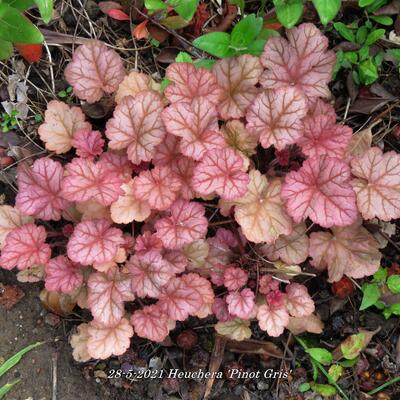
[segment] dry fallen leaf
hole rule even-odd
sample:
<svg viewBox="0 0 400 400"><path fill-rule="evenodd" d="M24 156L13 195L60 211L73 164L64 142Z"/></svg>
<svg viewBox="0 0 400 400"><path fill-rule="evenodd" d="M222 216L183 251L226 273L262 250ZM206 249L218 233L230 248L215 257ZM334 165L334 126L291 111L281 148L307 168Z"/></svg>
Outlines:
<svg viewBox="0 0 400 400"><path fill-rule="evenodd" d="M15 305L23 298L25 294L24 293L19 287L11 285L5 285L1 283L0 284L0 305L4 307L7 310L9 310Z"/></svg>

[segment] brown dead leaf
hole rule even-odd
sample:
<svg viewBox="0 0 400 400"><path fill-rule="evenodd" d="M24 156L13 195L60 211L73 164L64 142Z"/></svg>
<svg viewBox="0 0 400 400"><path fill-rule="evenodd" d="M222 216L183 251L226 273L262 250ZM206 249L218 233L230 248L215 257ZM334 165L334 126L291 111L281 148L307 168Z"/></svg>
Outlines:
<svg viewBox="0 0 400 400"><path fill-rule="evenodd" d="M357 157L362 155L367 151L368 151L372 144L372 130L375 126L381 122L381 120L378 120L373 123L367 128L353 134L349 147L349 151L350 155Z"/></svg>
<svg viewBox="0 0 400 400"><path fill-rule="evenodd" d="M324 327L324 325L320 318L315 314L308 315L310 316L300 318L290 317L289 322L287 329L295 335L298 335L305 332L321 334Z"/></svg>
<svg viewBox="0 0 400 400"><path fill-rule="evenodd" d="M58 292L51 292L44 289L40 293L40 299L45 308L55 314L61 316L65 316L70 315L76 304L69 295L57 293Z"/></svg>
<svg viewBox="0 0 400 400"><path fill-rule="evenodd" d="M209 367L209 372L212 372L211 377L206 380L206 388L204 396L205 400L208 398L211 393L212 388L215 378L213 377L214 373L218 372L221 365L225 350L227 339L220 335L215 334L215 338L214 345L210 360Z"/></svg>
<svg viewBox="0 0 400 400"><path fill-rule="evenodd" d="M5 285L1 283L0 284L0 305L4 307L7 310L9 310L14 306L23 298L25 294L24 293L19 287L11 285Z"/></svg>
<svg viewBox="0 0 400 400"><path fill-rule="evenodd" d="M283 354L281 350L278 346L271 342L249 339L241 341L236 341L228 339L226 342L226 349L230 351L235 353L252 354L263 354L268 355L272 357L278 358L282 358Z"/></svg>

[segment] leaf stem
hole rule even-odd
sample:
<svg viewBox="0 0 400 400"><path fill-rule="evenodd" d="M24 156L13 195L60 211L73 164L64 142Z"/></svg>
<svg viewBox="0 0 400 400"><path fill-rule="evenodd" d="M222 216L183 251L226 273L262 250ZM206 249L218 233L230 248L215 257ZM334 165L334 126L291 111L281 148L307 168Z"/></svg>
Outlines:
<svg viewBox="0 0 400 400"><path fill-rule="evenodd" d="M397 382L400 382L400 376L399 376L395 378L394 378L387 382L368 392L366 393L369 395L373 395L387 387Z"/></svg>

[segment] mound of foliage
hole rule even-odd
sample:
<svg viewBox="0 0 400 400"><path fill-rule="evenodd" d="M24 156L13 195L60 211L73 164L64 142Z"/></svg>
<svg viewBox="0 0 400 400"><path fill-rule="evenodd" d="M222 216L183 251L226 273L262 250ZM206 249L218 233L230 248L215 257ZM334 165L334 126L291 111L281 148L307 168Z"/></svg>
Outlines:
<svg viewBox="0 0 400 400"><path fill-rule="evenodd" d="M126 74L121 57L98 40L78 47L64 74L77 97L90 103L98 101L104 96L114 96L116 107L103 133L93 128L80 108L57 101L50 102L38 134L52 155L19 165L16 205L0 207L1 266L6 269L18 268L21 279L34 280L43 277L47 291L67 296L92 312L93 320L80 326L71 340L75 358L81 361L124 354L134 334L158 342L162 342L177 323L191 316L202 318L215 315L217 332L237 340L251 337L250 321L257 321L260 329L272 336L280 336L287 326L294 331L321 329L314 311L314 303L305 286L291 279L301 279L303 263L310 257L310 264L318 270L326 270L330 283L343 277L360 278L374 274L380 266L379 244L363 226L363 220L378 218L385 221L400 217L400 156L369 145L348 126L337 123L334 108L325 101L330 95L328 85L335 62L334 53L328 49L328 41L313 24L303 24L287 32L287 37L269 38L261 57L247 55L219 60L210 70L187 63L176 63L168 66L163 90L150 76L136 72Z"/></svg>

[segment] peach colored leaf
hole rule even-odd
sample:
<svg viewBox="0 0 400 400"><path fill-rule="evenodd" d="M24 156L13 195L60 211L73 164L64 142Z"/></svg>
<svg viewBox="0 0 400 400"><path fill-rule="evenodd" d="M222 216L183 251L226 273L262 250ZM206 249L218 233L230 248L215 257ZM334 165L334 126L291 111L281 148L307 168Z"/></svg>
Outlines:
<svg viewBox="0 0 400 400"><path fill-rule="evenodd" d="M192 182L193 188L202 195L209 195L215 192L226 200L231 200L243 196L247 191L247 187L249 183L249 176L244 170L242 157L235 154L234 150L227 148L222 149L216 149L205 153L199 164L195 167Z"/></svg>
<svg viewBox="0 0 400 400"><path fill-rule="evenodd" d="M94 263L105 263L113 260L117 254L119 247L123 245L124 241L121 230L117 228L112 228L107 220L102 219L83 221L76 225L67 245L67 252L68 256L72 261L80 263L83 265L91 265Z"/></svg>
<svg viewBox="0 0 400 400"><path fill-rule="evenodd" d="M162 242L154 233L149 233L151 232L145 230L143 234L136 237L136 241L135 246L134 248L137 253L142 252L140 253L145 253L148 251L154 250L160 253L161 253L163 247Z"/></svg>
<svg viewBox="0 0 400 400"><path fill-rule="evenodd" d="M142 171L133 181L133 193L136 198L142 201L147 202L152 209L161 210L165 210L169 208L176 198L181 188L181 181L172 171L170 167L166 166L157 166L151 170Z"/></svg>
<svg viewBox="0 0 400 400"><path fill-rule="evenodd" d="M330 82L333 68L335 64L335 55L333 51L328 51L328 40L315 25L308 23L304 23L292 29L287 32L287 40L281 37L270 38L265 46L264 51L261 57L261 62L266 69L260 80L262 86L268 89L289 88L293 86L301 90L310 98L322 97L327 98L331 95L327 84Z"/></svg>
<svg viewBox="0 0 400 400"><path fill-rule="evenodd" d="M260 251L271 261L276 261L280 259L288 264L299 264L305 261L308 256L309 240L306 234L306 224L302 223L294 226L293 231L290 235L280 235L274 244L261 246Z"/></svg>
<svg viewBox="0 0 400 400"><path fill-rule="evenodd" d="M303 119L304 128L303 135L297 140L297 144L301 147L303 153L309 157L316 157L326 155L331 157L344 158L347 152L352 136L352 129L345 125L333 123L330 119L329 115L320 115L315 117L307 117Z"/></svg>
<svg viewBox="0 0 400 400"><path fill-rule="evenodd" d="M297 171L293 171L286 175L285 182L282 188L281 197L285 200L288 212L297 224L308 217L314 222L324 227L339 226L344 226L352 224L357 219L357 208L355 202L355 194L350 183L350 169L348 165L340 159L321 156L322 157L308 159L304 162L302 167Z"/></svg>
<svg viewBox="0 0 400 400"><path fill-rule="evenodd" d="M134 295L131 289L131 281L128 274L120 273L118 269L114 268L106 273L92 273L89 278L87 283L88 289L88 296L87 303L95 320L105 326L113 326L119 322L123 316L125 311L124 306L124 301L134 301Z"/></svg>
<svg viewBox="0 0 400 400"><path fill-rule="evenodd" d="M121 103L122 99L128 96L134 96L143 91L155 90L157 89L157 85L154 81L149 75L141 73L135 71L131 71L122 81L119 85L115 95L115 100L117 104Z"/></svg>
<svg viewBox="0 0 400 400"><path fill-rule="evenodd" d="M16 198L16 207L21 210L24 214L30 215L43 220L60 220L62 210L69 207L70 203L61 196L61 187L64 171L63 166L58 162L48 158L42 158L36 160L30 168L26 163L21 163L18 168L18 185L19 191Z"/></svg>
<svg viewBox="0 0 400 400"><path fill-rule="evenodd" d="M248 279L248 272L241 268L231 266L227 268L226 268L224 272L224 285L228 290L232 291L237 290L244 286L247 283Z"/></svg>
<svg viewBox="0 0 400 400"><path fill-rule="evenodd" d="M338 281L345 275L354 278L360 278L374 274L380 266L381 254L379 250L379 244L369 232L360 225L359 221L352 226L341 228L333 228L332 233L326 232L313 232L310 236L310 247L309 251L312 258L310 262L313 266L321 270L328 268L329 282L334 282Z"/></svg>
<svg viewBox="0 0 400 400"><path fill-rule="evenodd" d="M198 310L193 314L199 318L204 318L211 314L211 308L215 298L214 293L210 281L204 278L197 274L194 273L190 273L182 276L182 280L187 284L187 286L195 290L199 293L201 297L202 303Z"/></svg>
<svg viewBox="0 0 400 400"><path fill-rule="evenodd" d="M139 200L133 193L133 180L123 185L120 187L124 190L124 194L119 196L119 197L111 206L111 216L112 220L116 223L123 224L127 224L133 221L143 222L145 220L149 217L151 213L151 209L149 205L146 201Z"/></svg>
<svg viewBox="0 0 400 400"><path fill-rule="evenodd" d="M229 321L223 322L218 322L214 327L217 333L223 336L225 336L232 340L238 341L242 341L250 338L251 334L250 321L248 320L242 320L238 318Z"/></svg>
<svg viewBox="0 0 400 400"><path fill-rule="evenodd" d="M314 302L310 296L306 287L306 286L296 283L292 283L286 286L286 305L289 312L291 316L298 317L304 317L308 316L314 312L315 308Z"/></svg>
<svg viewBox="0 0 400 400"><path fill-rule="evenodd" d="M189 269L192 270L203 267L206 259L209 253L209 247L208 242L204 239L199 239L185 245L182 250L183 254L187 257L189 265Z"/></svg>
<svg viewBox="0 0 400 400"><path fill-rule="evenodd" d="M100 219L104 218L112 222L110 215L110 211L109 207L103 205L93 200L90 200L82 202L77 202L75 205L76 210L81 214L80 220L82 221L90 219Z"/></svg>
<svg viewBox="0 0 400 400"><path fill-rule="evenodd" d="M134 312L131 318L131 323L133 326L136 334L141 337L157 342L161 342L167 337L169 332L168 321L168 316L162 312L159 305L154 304L152 305L146 306L141 309Z"/></svg>
<svg viewBox="0 0 400 400"><path fill-rule="evenodd" d="M162 119L168 132L171 134L182 138L180 145L181 152L185 155L196 160L200 160L206 151L213 150L223 147L225 143L223 136L219 131L218 120L218 115L215 106L209 101L205 99L197 99L189 103L179 103L173 104L166 108L162 113Z"/></svg>
<svg viewBox="0 0 400 400"><path fill-rule="evenodd" d="M157 235L161 240L165 248L170 249L180 249L186 244L202 238L206 235L208 226L208 221L205 215L205 209L201 204L194 202L190 202L180 199L172 204L170 211L171 215L161 219L156 222L155 227L157 231Z"/></svg>
<svg viewBox="0 0 400 400"><path fill-rule="evenodd" d="M250 241L257 243L265 242L272 243L277 239L279 235L292 233L292 223L290 218L286 213L283 202L280 197L281 188L281 184L279 180L273 180L269 183L266 177L257 170L252 170L250 173L250 181L247 194L235 204L235 219L241 227L244 235Z"/></svg>
<svg viewBox="0 0 400 400"><path fill-rule="evenodd" d="M199 311L203 304L203 300L201 294L194 288L190 286L180 277L176 277L170 279L166 286L164 286L159 297L159 304L162 311L168 315L170 319L181 321L185 320L189 315L194 314Z"/></svg>
<svg viewBox="0 0 400 400"><path fill-rule="evenodd" d="M263 294L267 294L271 292L274 292L279 290L279 281L275 279L273 279L273 276L269 274L264 274L266 275L262 275L259 281L259 292Z"/></svg>
<svg viewBox="0 0 400 400"><path fill-rule="evenodd" d="M180 138L172 134L167 133L164 140L156 147L155 153L152 160L153 164L162 166L165 165L170 165L174 163L179 160L182 156L180 150Z"/></svg>
<svg viewBox="0 0 400 400"><path fill-rule="evenodd" d="M87 347L87 342L89 337L88 328L88 324L83 323L77 326L77 332L71 335L69 342L73 350L72 354L75 361L80 362L85 362L90 361L91 357L88 352Z"/></svg>
<svg viewBox="0 0 400 400"><path fill-rule="evenodd" d="M259 136L261 145L265 148L274 145L276 149L283 150L286 145L293 144L301 137L303 130L302 118L307 114L307 104L306 99L300 90L290 87L286 89L282 89L266 91L258 95L247 111L247 129L253 134Z"/></svg>
<svg viewBox="0 0 400 400"><path fill-rule="evenodd" d="M27 223L31 223L35 220L32 217L23 215L17 208L12 207L8 205L0 205L0 250L3 246L6 238L8 234L18 227Z"/></svg>
<svg viewBox="0 0 400 400"><path fill-rule="evenodd" d="M322 333L324 325L320 318L316 314L311 314L310 316L298 318L292 317L289 318L289 323L287 326L287 328L292 334L297 335L307 332L318 334Z"/></svg>
<svg viewBox="0 0 400 400"><path fill-rule="evenodd" d="M77 155L83 158L91 158L99 155L103 153L104 139L99 131L93 131L90 129L80 129L75 132L72 142L72 144L76 149Z"/></svg>
<svg viewBox="0 0 400 400"><path fill-rule="evenodd" d="M228 310L231 315L238 317L242 319L249 319L254 311L255 306L255 302L254 300L255 296L253 290L246 288L239 292L232 292L227 296L226 301L228 306Z"/></svg>
<svg viewBox="0 0 400 400"><path fill-rule="evenodd" d="M21 270L26 269L36 264L45 264L49 261L51 254L51 250L49 245L45 243L46 237L46 232L44 228L31 223L29 223L16 228L7 235L1 252L0 261L0 266L9 270L15 267Z"/></svg>
<svg viewBox="0 0 400 400"><path fill-rule="evenodd" d="M80 265L71 261L65 255L60 255L50 260L45 267L45 286L48 291L52 291L69 294L82 285L83 281L83 276Z"/></svg>
<svg viewBox="0 0 400 400"><path fill-rule="evenodd" d="M219 113L222 119L237 119L244 117L246 109L253 101L259 90L256 86L263 71L263 69L258 57L246 54L235 58L228 58L217 61L213 68L213 72L216 78L218 85L223 89L223 93L222 97L217 104Z"/></svg>
<svg viewBox="0 0 400 400"><path fill-rule="evenodd" d="M252 133L247 130L242 122L238 120L231 120L221 127L226 143L226 145L235 150L239 154L248 157L254 154L258 143L258 138L257 134Z"/></svg>
<svg viewBox="0 0 400 400"><path fill-rule="evenodd" d="M150 161L155 154L156 146L162 142L166 134L164 126L160 117L163 105L160 95L152 91L141 92L134 97L130 96L124 98L119 105L115 108L113 116L107 123L106 128L106 135L109 140L109 148L116 150L120 150L127 149L128 158L135 164L139 164L143 161Z"/></svg>
<svg viewBox="0 0 400 400"><path fill-rule="evenodd" d="M88 353L92 358L99 359L106 359L113 355L118 356L124 354L130 345L130 339L133 335L134 331L128 320L123 318L114 326L105 326L96 321L91 321L88 325L88 334L87 347Z"/></svg>
<svg viewBox="0 0 400 400"><path fill-rule="evenodd" d="M362 156L353 159L351 163L352 173L357 178L352 180L352 185L357 197L357 205L364 219L371 219L376 217L384 221L389 221L392 219L400 218L400 155L392 151L383 153L381 149L377 147L373 147Z"/></svg>
<svg viewBox="0 0 400 400"><path fill-rule="evenodd" d="M145 297L147 296L155 298L159 296L162 289L175 274L169 263L164 260L159 252L152 250L144 253L138 253L131 257L125 266L128 268L131 279L131 287L138 297Z"/></svg>
<svg viewBox="0 0 400 400"><path fill-rule="evenodd" d="M218 85L215 77L211 72L204 68L197 68L191 63L174 63L169 66L166 71L166 78L173 82L165 89L164 94L171 103L184 102L191 102L194 98L205 99L216 105L217 105L222 96L222 90Z"/></svg>
<svg viewBox="0 0 400 400"><path fill-rule="evenodd" d="M75 132L81 129L91 130L91 125L89 122L85 122L85 116L81 109L77 107L71 107L63 102L57 100L53 100L48 103L45 113L45 118L44 123L40 125L38 131L40 138L45 144L47 150L56 152L56 154L60 154L68 152L71 148Z"/></svg>
<svg viewBox="0 0 400 400"><path fill-rule="evenodd" d="M126 73L123 66L122 60L118 54L113 50L107 47L102 41L92 40L89 42L80 46L74 51L72 60L67 66L65 70L65 77L67 81L73 88L74 94L80 99L93 103L101 99L104 94L112 93L117 90Z"/></svg>
<svg viewBox="0 0 400 400"><path fill-rule="evenodd" d="M119 195L124 194L121 186L123 182L121 176L110 171L109 167L105 161L101 161L95 162L89 159L75 158L65 167L68 175L63 178L62 185L62 194L67 200L72 201L83 202L89 200L94 200L105 206L109 205L118 199Z"/></svg>
<svg viewBox="0 0 400 400"><path fill-rule="evenodd" d="M261 330L267 331L268 335L275 337L279 336L283 333L285 328L289 322L289 315L285 305L277 306L272 306L267 303L258 307L257 314L257 318L259 322L259 326Z"/></svg>

